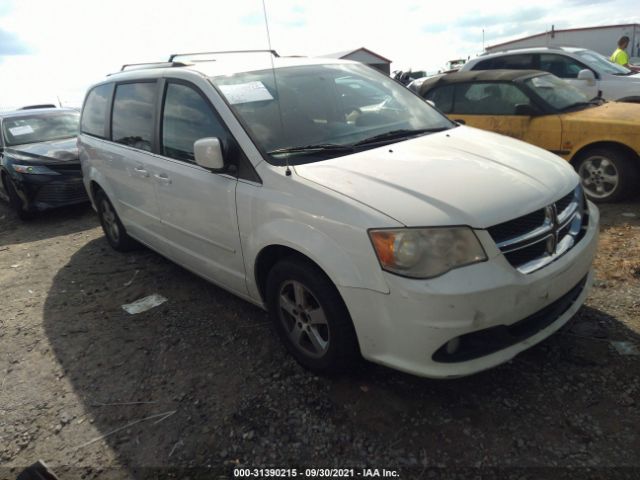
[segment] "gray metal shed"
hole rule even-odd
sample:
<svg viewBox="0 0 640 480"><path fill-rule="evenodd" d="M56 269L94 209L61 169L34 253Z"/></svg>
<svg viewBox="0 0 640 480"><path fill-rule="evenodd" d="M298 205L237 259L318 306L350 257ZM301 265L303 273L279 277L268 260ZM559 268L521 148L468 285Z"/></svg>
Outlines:
<svg viewBox="0 0 640 480"><path fill-rule="evenodd" d="M388 59L364 47L353 50L350 50L323 55L323 57L328 58L343 59L357 61L375 68L388 75L390 74L390 68L391 60Z"/></svg>

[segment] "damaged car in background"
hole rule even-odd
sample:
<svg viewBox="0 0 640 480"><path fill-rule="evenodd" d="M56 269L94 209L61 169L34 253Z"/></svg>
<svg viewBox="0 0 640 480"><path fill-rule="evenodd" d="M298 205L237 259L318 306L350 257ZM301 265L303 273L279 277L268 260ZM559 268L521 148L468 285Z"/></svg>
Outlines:
<svg viewBox="0 0 640 480"><path fill-rule="evenodd" d="M4 197L21 219L29 219L39 211L89 201L82 182L82 175L77 150L77 139L79 119L79 112L72 109L47 108L43 109L28 109L0 114L0 196Z"/></svg>
<svg viewBox="0 0 640 480"><path fill-rule="evenodd" d="M587 196L595 202L610 202L623 200L637 193L640 180L640 105L635 103L607 102L599 98L590 100L580 91L551 74L527 70L492 70L461 72L427 79L410 87L455 121L523 140L556 154L568 161L578 172Z"/></svg>

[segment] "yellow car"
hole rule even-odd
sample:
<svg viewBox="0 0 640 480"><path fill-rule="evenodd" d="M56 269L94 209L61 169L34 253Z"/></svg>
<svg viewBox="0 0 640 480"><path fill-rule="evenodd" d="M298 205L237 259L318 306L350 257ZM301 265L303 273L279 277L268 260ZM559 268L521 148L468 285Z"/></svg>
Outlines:
<svg viewBox="0 0 640 480"><path fill-rule="evenodd" d="M533 70L492 70L462 72L422 79L411 84L410 88L429 101L453 120L464 124L517 138L550 151L569 161L580 175L585 192L593 201L608 202L620 200L637 191L640 179L640 104L609 102L598 99L589 100L578 90L551 74Z"/></svg>

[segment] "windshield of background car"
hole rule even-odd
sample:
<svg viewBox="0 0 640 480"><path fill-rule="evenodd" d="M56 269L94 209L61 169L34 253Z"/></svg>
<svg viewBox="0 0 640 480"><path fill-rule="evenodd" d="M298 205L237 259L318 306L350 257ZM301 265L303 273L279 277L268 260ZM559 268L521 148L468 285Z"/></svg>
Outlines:
<svg viewBox="0 0 640 480"><path fill-rule="evenodd" d="M553 75L548 74L532 77L523 82L543 100L557 110L562 110L573 105L586 103L590 100L579 90Z"/></svg>
<svg viewBox="0 0 640 480"><path fill-rule="evenodd" d="M66 113L45 114L25 116L21 116L13 118L6 118L3 123L3 132L5 140L7 146L12 146L74 137L78 135L79 122L80 114L75 112L70 112Z"/></svg>
<svg viewBox="0 0 640 480"><path fill-rule="evenodd" d="M315 145L345 146L350 147L371 137L401 131L414 131L443 130L455 126L448 119L414 94L390 78L365 66L354 64L326 64L286 67L214 77L210 79L224 96L231 107L250 133L254 141L278 163L285 156L297 157L300 153L273 152L278 150ZM340 156L349 153L348 148L341 149L335 148L330 153L327 148L318 157ZM368 146L358 145L359 149L370 148L379 144ZM304 162L323 159L315 157ZM409 132L403 138L411 136Z"/></svg>
<svg viewBox="0 0 640 480"><path fill-rule="evenodd" d="M628 75L632 73L632 71L621 65L616 64L610 61L604 56L596 52L588 50L575 52L585 63L586 63L600 73L605 73L617 75Z"/></svg>

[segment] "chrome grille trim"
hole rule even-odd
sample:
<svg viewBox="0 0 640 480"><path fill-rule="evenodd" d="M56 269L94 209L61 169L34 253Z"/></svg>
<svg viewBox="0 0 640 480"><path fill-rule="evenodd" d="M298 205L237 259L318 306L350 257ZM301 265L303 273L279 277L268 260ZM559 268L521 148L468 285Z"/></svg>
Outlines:
<svg viewBox="0 0 640 480"><path fill-rule="evenodd" d="M581 237L581 233L587 220L586 205L581 187L579 185L576 189L544 208L530 213L528 215L544 213L544 221L542 225L508 239L495 243L510 264L520 272L524 274L529 274L551 263L563 255L573 247ZM518 223L524 216L499 225L508 227L510 222ZM495 237L491 230L496 227L489 227L489 233Z"/></svg>

